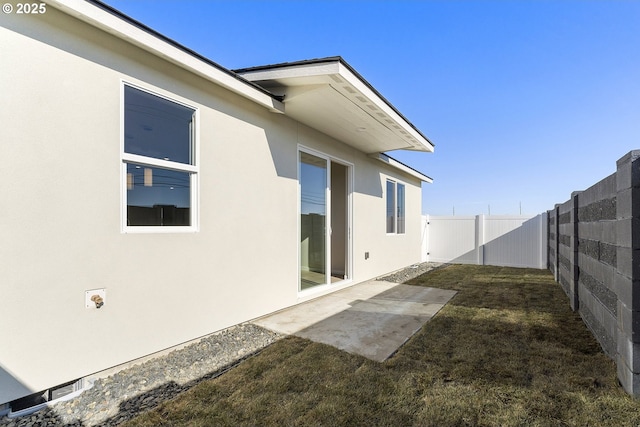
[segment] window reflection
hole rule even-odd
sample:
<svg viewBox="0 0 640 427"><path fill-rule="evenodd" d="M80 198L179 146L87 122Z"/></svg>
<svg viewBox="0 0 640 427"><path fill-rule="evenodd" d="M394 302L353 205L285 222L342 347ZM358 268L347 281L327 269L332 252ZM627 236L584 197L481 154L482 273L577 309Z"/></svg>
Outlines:
<svg viewBox="0 0 640 427"><path fill-rule="evenodd" d="M386 233L395 233L395 207L396 203L395 186L395 182L388 180L386 182L386 190L387 194L386 201Z"/></svg>
<svg viewBox="0 0 640 427"><path fill-rule="evenodd" d="M126 165L126 182L127 226L191 226L194 202L191 198L191 185L196 179L194 152L194 119L196 110L148 92L129 86L124 86L124 148L123 159ZM147 157L141 160L139 156Z"/></svg>
<svg viewBox="0 0 640 427"><path fill-rule="evenodd" d="M397 186L397 234L405 234L405 185L398 183Z"/></svg>
<svg viewBox="0 0 640 427"><path fill-rule="evenodd" d="M190 208L191 204L190 195L190 173L170 170L129 163L127 167L127 222L129 226L190 226Z"/></svg>
<svg viewBox="0 0 640 427"><path fill-rule="evenodd" d="M389 234L404 234L406 222L405 216L405 185L391 180L386 180L386 232Z"/></svg>
<svg viewBox="0 0 640 427"><path fill-rule="evenodd" d="M193 164L191 137L194 110L171 101L129 86L125 86L125 152L165 160L187 164Z"/></svg>
<svg viewBox="0 0 640 427"><path fill-rule="evenodd" d="M327 282L326 269L326 228L327 202L326 198L327 190L327 160L312 155L304 152L300 152L300 179L299 177L301 202L300 231L300 271L301 279L300 290L304 290Z"/></svg>

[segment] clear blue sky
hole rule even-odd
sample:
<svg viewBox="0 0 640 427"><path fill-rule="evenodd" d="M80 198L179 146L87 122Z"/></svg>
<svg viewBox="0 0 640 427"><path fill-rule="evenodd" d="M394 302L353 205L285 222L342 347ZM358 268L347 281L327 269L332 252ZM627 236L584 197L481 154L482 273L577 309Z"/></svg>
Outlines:
<svg viewBox="0 0 640 427"><path fill-rule="evenodd" d="M423 184L423 212L436 215L459 214L503 214L539 213L567 200L572 191L585 189L615 171L615 161L632 149L640 149L640 1L401 1L228 0L224 1L107 0L108 4L229 69L340 55L436 144L435 154L393 152L389 154L434 178L434 184Z"/></svg>

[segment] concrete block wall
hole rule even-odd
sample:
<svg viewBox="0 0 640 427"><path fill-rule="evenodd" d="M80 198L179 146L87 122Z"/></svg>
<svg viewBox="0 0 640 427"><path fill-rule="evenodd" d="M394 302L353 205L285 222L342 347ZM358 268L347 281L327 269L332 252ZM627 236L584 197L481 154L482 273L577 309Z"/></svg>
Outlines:
<svg viewBox="0 0 640 427"><path fill-rule="evenodd" d="M547 220L548 221L547 228L547 265L548 269L554 274L556 281L558 281L558 271L556 267L558 262L557 258L558 244L556 224L558 223L557 207L555 209L548 211Z"/></svg>
<svg viewBox="0 0 640 427"><path fill-rule="evenodd" d="M577 206L577 230L578 290L579 310L582 317L609 356L614 357L616 353L617 315L617 296L613 287L616 264L616 250L617 240L615 227L617 198L616 187L616 174L613 174L576 196Z"/></svg>
<svg viewBox="0 0 640 427"><path fill-rule="evenodd" d="M632 151L617 161L617 173L616 188L618 200L616 207L616 233L617 237L616 254L616 261L617 267L614 273L614 289L618 296L617 305L617 353L616 357L618 376L625 389L635 395L640 397L640 151Z"/></svg>
<svg viewBox="0 0 640 427"><path fill-rule="evenodd" d="M640 150L630 152L618 161L616 172L584 191L572 193L571 199L548 212L548 267L569 298L572 309L578 311L586 324L609 356L616 360L619 379L626 391L640 397Z"/></svg>
<svg viewBox="0 0 640 427"><path fill-rule="evenodd" d="M578 271L577 252L577 212L576 207L578 192L574 192L571 199L564 203L556 206L557 220L556 226L557 246L557 263L556 267L557 273L557 280L561 285L568 296L570 301L571 308L576 311L579 307L579 302L577 284Z"/></svg>

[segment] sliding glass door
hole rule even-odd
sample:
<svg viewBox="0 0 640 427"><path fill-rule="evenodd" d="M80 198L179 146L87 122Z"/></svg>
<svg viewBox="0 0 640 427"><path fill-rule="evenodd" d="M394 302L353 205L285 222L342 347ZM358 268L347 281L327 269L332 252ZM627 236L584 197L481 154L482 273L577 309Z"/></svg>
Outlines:
<svg viewBox="0 0 640 427"><path fill-rule="evenodd" d="M321 154L299 151L300 219L300 264L299 268L300 280L300 291L349 279L349 225L350 166L339 163Z"/></svg>
<svg viewBox="0 0 640 427"><path fill-rule="evenodd" d="M327 197L328 189L327 160L301 151L299 172L300 196L300 290L327 283L327 259L326 252L327 230Z"/></svg>

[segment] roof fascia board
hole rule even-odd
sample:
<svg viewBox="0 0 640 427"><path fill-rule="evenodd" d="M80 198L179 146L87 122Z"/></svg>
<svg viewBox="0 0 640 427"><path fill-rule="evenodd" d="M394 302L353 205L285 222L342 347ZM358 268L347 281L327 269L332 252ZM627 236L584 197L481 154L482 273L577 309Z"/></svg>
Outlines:
<svg viewBox="0 0 640 427"><path fill-rule="evenodd" d="M285 64L284 66L275 68L257 67L254 69L249 69L235 70L240 74L251 74L251 81L272 80L277 80L285 78L312 77L339 74L340 70L339 64L337 63L320 63L322 64L313 63L297 65L291 64Z"/></svg>
<svg viewBox="0 0 640 427"><path fill-rule="evenodd" d="M423 135L383 97L367 82L347 64L342 61L339 63L340 71L340 76L346 80L381 110L399 124L401 125L404 130L412 135L416 140L421 142L427 149L426 151L434 152L434 145Z"/></svg>
<svg viewBox="0 0 640 427"><path fill-rule="evenodd" d="M429 176L425 175L397 160L383 153L371 153L369 157L380 161L388 165L424 182L433 183L433 179Z"/></svg>
<svg viewBox="0 0 640 427"><path fill-rule="evenodd" d="M248 99L274 112L284 113L284 104L265 90L258 87L216 64L200 56L175 42L171 42L153 31L98 1L76 0L43 0L48 4L71 16L75 17L89 24L168 61Z"/></svg>

